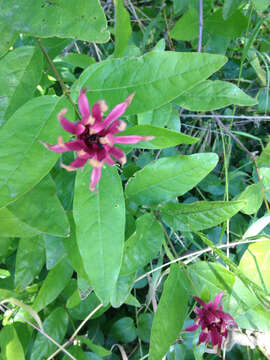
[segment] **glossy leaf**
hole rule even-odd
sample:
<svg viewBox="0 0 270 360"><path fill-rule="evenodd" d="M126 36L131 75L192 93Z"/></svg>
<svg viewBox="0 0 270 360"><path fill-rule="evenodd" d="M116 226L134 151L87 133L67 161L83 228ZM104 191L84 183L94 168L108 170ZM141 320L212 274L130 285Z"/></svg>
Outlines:
<svg viewBox="0 0 270 360"><path fill-rule="evenodd" d="M58 264L61 260L67 256L67 254L65 248L64 249L62 238L54 236L49 235L45 235L44 238L45 245L46 259L46 267L48 271Z"/></svg>
<svg viewBox="0 0 270 360"><path fill-rule="evenodd" d="M237 198L237 200L246 200L247 202L245 206L240 211L246 214L249 215L256 213L260 208L262 204L264 196L264 193L262 187L262 183L258 182L260 183L250 185L246 187L246 188Z"/></svg>
<svg viewBox="0 0 270 360"><path fill-rule="evenodd" d="M67 330L68 325L68 321L69 321L67 312L62 308L58 307L58 308L53 309L45 320L43 324L44 331L52 337L56 342L61 344ZM32 348L30 360L38 360L47 358L58 348L54 344L41 333L38 333L35 340Z"/></svg>
<svg viewBox="0 0 270 360"><path fill-rule="evenodd" d="M2 355L4 360L23 360L25 359L24 352L23 348L15 329L13 325L7 325L2 328L0 333L0 337L1 355Z"/></svg>
<svg viewBox="0 0 270 360"><path fill-rule="evenodd" d="M181 144L191 144L196 143L199 139L177 132L171 130L153 126L149 125L139 125L131 127L124 131L118 136L133 135L154 136L154 139L147 141L142 141L135 145L136 148L149 149L158 149L172 147Z"/></svg>
<svg viewBox="0 0 270 360"><path fill-rule="evenodd" d="M186 290L182 285L181 278L186 276L179 267L180 266L175 264L170 267L170 273L168 278L164 284L163 292L156 311L152 327L150 342L149 360L162 360L163 356L167 353L171 345L175 343L180 331L181 331L187 311L188 301L188 295Z"/></svg>
<svg viewBox="0 0 270 360"><path fill-rule="evenodd" d="M128 343L133 341L137 338L136 330L133 319L129 317L122 317L122 318L114 322L109 331L109 335L113 338L119 341L124 343Z"/></svg>
<svg viewBox="0 0 270 360"><path fill-rule="evenodd" d="M63 290L70 280L71 276L72 276L73 270L70 264L66 258L65 258L56 266L51 270L50 270L41 287L33 305L33 308L38 312L41 310L57 298L58 296Z"/></svg>
<svg viewBox="0 0 270 360"><path fill-rule="evenodd" d="M109 302L110 297L115 286L120 269L124 242L125 218L125 209L122 185L116 167L105 166L102 170L102 174L97 193L91 192L88 187L90 175L89 167L85 167L83 171L77 173L75 187L74 206L74 210L73 214L76 225L76 237L84 268L97 295L105 305Z"/></svg>
<svg viewBox="0 0 270 360"><path fill-rule="evenodd" d="M197 11L192 7L190 7L188 11L180 18L173 28L170 33L171 37L177 40L188 41L192 40L198 37L199 23L199 15Z"/></svg>
<svg viewBox="0 0 270 360"><path fill-rule="evenodd" d="M18 289L23 289L33 281L35 277L39 274L45 262L45 253L43 235L39 235L31 238L22 238L19 240L19 244L16 256L15 279L15 284Z"/></svg>
<svg viewBox="0 0 270 360"><path fill-rule="evenodd" d="M153 214L147 213L137 219L136 224L136 230L132 236L125 242L124 249L123 260L120 272L121 276L125 275L129 275L134 273L138 270L142 268L146 265L157 255L161 248L164 237L162 226L159 223Z"/></svg>
<svg viewBox="0 0 270 360"><path fill-rule="evenodd" d="M216 154L212 153L204 153L187 156L183 155L160 159L152 162L136 173L134 177L130 179L126 187L126 194L127 198L139 204L157 204L157 203L171 200L178 196L182 195L194 187L216 166L218 159Z"/></svg>
<svg viewBox="0 0 270 360"><path fill-rule="evenodd" d="M219 201L211 202L203 201L201 202L195 202L190 204L174 203L168 203L161 207L160 211L162 219L167 225L178 231L198 231L213 227L225 221L234 215L246 205L246 201L233 201L229 202L223 201Z"/></svg>
<svg viewBox="0 0 270 360"><path fill-rule="evenodd" d="M115 15L115 45L114 56L115 58L120 57L124 55L125 48L127 47L131 34L132 30L130 22L130 18L129 13L125 8L124 4L124 0L114 0L116 17Z"/></svg>
<svg viewBox="0 0 270 360"><path fill-rule="evenodd" d="M246 94L234 84L228 82L216 80L216 81L207 80L184 92L181 96L174 100L174 104L175 103L184 108L194 111L205 111L214 110L226 107L230 105L248 106L252 106L257 104L257 100L252 98Z"/></svg>
<svg viewBox="0 0 270 360"><path fill-rule="evenodd" d="M150 341L151 330L153 321L153 315L149 313L143 313L145 314L140 314L138 318L138 326L137 330L138 336L142 341L147 342L149 343Z"/></svg>
<svg viewBox="0 0 270 360"><path fill-rule="evenodd" d="M85 54L70 53L64 56L63 60L64 61L76 67L86 68L92 64L95 63L95 59Z"/></svg>
<svg viewBox="0 0 270 360"><path fill-rule="evenodd" d="M86 338L82 336L78 336L78 340L87 345L87 347L98 355L102 357L105 357L111 354L111 352L105 348L99 345L94 344L89 338Z"/></svg>
<svg viewBox="0 0 270 360"><path fill-rule="evenodd" d="M63 38L76 38L90 42L105 42L109 40L109 34L106 28L106 19L102 8L97 0L91 0L90 2L86 0L78 0L75 7L73 1L69 0L58 0L45 2L41 0L23 0L18 3L16 0L3 0L0 9L0 18L1 22L8 24L12 23L15 30L35 36L42 37L50 37L57 36Z"/></svg>
<svg viewBox="0 0 270 360"><path fill-rule="evenodd" d="M223 6L223 16L224 20L225 20L232 15L234 11L238 8L241 2L241 0L225 0Z"/></svg>
<svg viewBox="0 0 270 360"><path fill-rule="evenodd" d="M43 61L41 53L36 47L24 46L16 49L7 54L5 57L0 60L0 126L9 119L14 112L27 101L32 98L37 85L38 85L41 78L43 65Z"/></svg>
<svg viewBox="0 0 270 360"><path fill-rule="evenodd" d="M170 102L182 93L208 77L226 63L225 56L194 53L166 52L151 52L141 57L135 58L130 58L112 59L94 64L84 71L74 89L74 98L82 87L86 87L91 90L88 94L91 104L101 99L105 99L110 109L131 94L136 91L136 95L125 113L127 115L135 114L158 108Z"/></svg>
<svg viewBox="0 0 270 360"><path fill-rule="evenodd" d="M69 235L69 225L67 217L61 204L56 195L56 188L54 183L50 176L46 176L40 183L22 197L15 202L10 204L7 208L17 219L26 224L38 232L63 237Z"/></svg>
<svg viewBox="0 0 270 360"><path fill-rule="evenodd" d="M70 108L70 104L65 99L54 96L42 96L31 100L19 108L0 131L0 162L1 166L0 181L0 208L14 201L20 196L31 189L35 185L51 170L59 155L49 151L38 141L41 140L53 144L57 142L57 136L63 135L64 139L68 137L57 120L57 114L64 108ZM72 111L69 111L69 118L72 119Z"/></svg>
<svg viewBox="0 0 270 360"><path fill-rule="evenodd" d="M212 34L222 35L220 36L235 38L241 36L246 29L248 24L248 19L244 16L240 10L235 11L232 15L225 20L223 18L222 11L222 7L209 16L208 16L204 23L204 29Z"/></svg>

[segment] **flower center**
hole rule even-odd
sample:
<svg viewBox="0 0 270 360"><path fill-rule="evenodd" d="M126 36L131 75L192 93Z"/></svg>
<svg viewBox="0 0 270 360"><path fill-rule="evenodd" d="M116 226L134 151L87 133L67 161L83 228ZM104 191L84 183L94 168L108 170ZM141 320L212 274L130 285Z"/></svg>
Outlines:
<svg viewBox="0 0 270 360"><path fill-rule="evenodd" d="M86 129L86 130L83 134L79 135L79 139L80 137L82 141L83 140L87 147L91 149L93 147L91 146L95 144L101 149L105 148L104 147L100 142L100 136L98 134L94 134L90 135L88 129Z"/></svg>

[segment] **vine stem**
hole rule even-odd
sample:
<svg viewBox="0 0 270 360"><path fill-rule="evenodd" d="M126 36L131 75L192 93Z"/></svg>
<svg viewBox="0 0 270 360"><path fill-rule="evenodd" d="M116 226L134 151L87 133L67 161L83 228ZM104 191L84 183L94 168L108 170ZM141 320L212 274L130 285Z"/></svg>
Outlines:
<svg viewBox="0 0 270 360"><path fill-rule="evenodd" d="M203 26L203 0L199 0L199 26L198 43L198 47L197 51L200 52L202 51L202 42Z"/></svg>
<svg viewBox="0 0 270 360"><path fill-rule="evenodd" d="M40 38L36 38L36 39L41 50L47 60L59 83L61 87L63 93L67 98L72 105L78 118L81 119L81 117L74 103L71 98L69 89L66 86L58 71L55 66L53 62L49 56L46 50L42 44L40 40Z"/></svg>
<svg viewBox="0 0 270 360"><path fill-rule="evenodd" d="M47 360L51 360L52 359L61 351L63 351L67 345L71 344L81 329L90 318L104 305L101 303L91 312L88 315L82 322L72 335L68 341L63 345L62 344L61 349L57 349Z"/></svg>

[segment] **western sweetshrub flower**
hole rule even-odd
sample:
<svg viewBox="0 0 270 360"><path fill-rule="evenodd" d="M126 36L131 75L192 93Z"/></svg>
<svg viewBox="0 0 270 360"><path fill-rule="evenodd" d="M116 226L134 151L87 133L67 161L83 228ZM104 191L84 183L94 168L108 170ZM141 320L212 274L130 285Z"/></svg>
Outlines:
<svg viewBox="0 0 270 360"><path fill-rule="evenodd" d="M126 123L119 118L130 104L135 94L129 95L125 101L115 106L103 121L103 115L108 109L104 100L99 101L93 105L91 112L86 93L86 88L81 90L78 100L78 105L81 116L81 120L75 122L71 122L64 117L68 109L63 109L58 115L58 119L62 127L68 132L75 135L76 139L66 142L65 143L60 135L58 138L58 143L54 146L41 141L44 146L53 152L62 153L69 151L77 151L77 158L69 165L61 164L62 167L69 171L73 171L84 166L88 161L93 167L91 175L91 179L89 189L94 192L101 176L102 166L106 163L110 165L114 165L116 160L122 165L127 161L124 152L120 149L114 146L116 143L121 144L135 144L143 140L150 140L154 138L150 136L139 136L135 135L125 136L114 136L126 128Z"/></svg>
<svg viewBox="0 0 270 360"><path fill-rule="evenodd" d="M223 337L225 340L228 336L227 324L236 325L236 324L232 316L227 313L223 312L222 306L220 302L224 292L221 292L215 297L214 302L210 301L207 305L203 300L198 297L194 297L197 302L202 306L202 308L196 307L194 311L198 315L195 319L195 323L186 328L184 331L194 331L201 327L201 333L200 333L198 345L204 342L206 343L211 342L213 347L217 346L217 351L220 355L221 344L222 346Z"/></svg>

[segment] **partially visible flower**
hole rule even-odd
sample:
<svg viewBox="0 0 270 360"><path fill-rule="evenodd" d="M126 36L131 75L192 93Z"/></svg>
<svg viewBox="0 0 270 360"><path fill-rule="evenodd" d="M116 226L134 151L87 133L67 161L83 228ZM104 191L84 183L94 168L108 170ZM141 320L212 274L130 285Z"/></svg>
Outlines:
<svg viewBox="0 0 270 360"><path fill-rule="evenodd" d="M44 146L53 152L62 153L69 151L77 151L77 158L70 165L61 164L62 167L69 171L73 171L84 166L87 161L91 164L93 168L91 176L91 180L89 188L94 192L101 176L102 166L106 163L113 166L115 163L114 159L123 165L126 161L126 156L122 150L114 146L115 143L124 144L135 144L144 140L152 140L153 136L139 136L135 135L127 136L114 136L126 128L126 123L118 119L125 111L130 104L135 94L129 95L125 101L115 106L103 121L103 114L109 109L103 99L94 104L91 113L86 93L86 87L80 93L78 100L78 106L82 117L80 121L75 122L71 122L64 117L68 109L63 109L58 115L58 119L62 127L68 132L76 136L76 139L65 143L60 135L58 138L58 143L54 146L41 141Z"/></svg>
<svg viewBox="0 0 270 360"><path fill-rule="evenodd" d="M223 337L225 340L228 336L227 324L236 325L236 324L232 316L227 313L223 312L222 305L219 305L224 292L221 292L215 297L214 302L210 301L207 305L203 300L198 297L194 297L197 302L202 306L202 308L196 307L194 311L198 315L195 319L195 323L186 328L185 331L194 331L201 327L201 333L200 333L198 345L204 342L206 343L211 342L213 347L217 346L217 351L220 355L221 344L222 346Z"/></svg>

